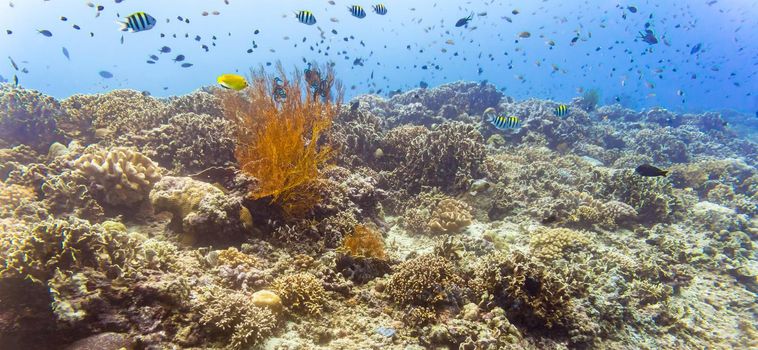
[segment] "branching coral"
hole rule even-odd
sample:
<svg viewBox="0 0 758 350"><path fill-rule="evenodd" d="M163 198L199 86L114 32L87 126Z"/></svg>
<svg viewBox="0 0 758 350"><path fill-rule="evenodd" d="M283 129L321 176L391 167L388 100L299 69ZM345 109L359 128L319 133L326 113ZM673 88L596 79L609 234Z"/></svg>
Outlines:
<svg viewBox="0 0 758 350"><path fill-rule="evenodd" d="M372 258L381 259L386 259L385 247L380 234L376 231L362 225L356 225L352 234L345 237L342 244L341 251L354 257Z"/></svg>
<svg viewBox="0 0 758 350"><path fill-rule="evenodd" d="M153 186L161 177L160 168L148 158L140 153L127 148L118 147L108 150L102 150L96 153L85 154L73 162L73 166L83 175L87 178L103 197L105 203L113 206L130 205L143 201L147 196Z"/></svg>
<svg viewBox="0 0 758 350"><path fill-rule="evenodd" d="M670 220L673 215L681 211L682 203L682 199L675 194L670 182L660 178L651 178L639 176L632 170L625 169L615 171L609 180L606 190L611 197L632 207L637 211L639 220L646 223L659 221Z"/></svg>
<svg viewBox="0 0 758 350"><path fill-rule="evenodd" d="M0 278L17 277L26 278L39 283L46 283L57 269L68 270L90 267L111 274L115 277L122 273L135 256L137 243L125 231L125 227L119 223L107 222L101 225L91 225L85 220L72 218L68 220L51 220L37 224L29 230L18 235L8 234L0 236L0 263L3 267L0 271Z"/></svg>
<svg viewBox="0 0 758 350"><path fill-rule="evenodd" d="M279 277L275 279L270 288L279 295L286 310L290 312L302 312L307 314L320 316L327 299L326 292L320 280L310 273L297 273Z"/></svg>
<svg viewBox="0 0 758 350"><path fill-rule="evenodd" d="M265 73L262 69L253 73L251 85L242 93L227 92L220 94L226 115L238 128L235 155L242 171L260 181L259 187L249 194L253 199L268 198L290 216L303 216L319 201L317 180L332 151L330 146L322 143L322 138L331 128L333 118L338 114L342 96L341 86L335 79L331 65L321 68L312 67L311 74L315 73L328 86L322 87L326 99L314 94L299 72L294 73L292 79L288 79L280 63L277 75ZM281 87L286 95L286 99L279 99L274 94L274 77L282 79ZM334 85L336 92L331 91Z"/></svg>
<svg viewBox="0 0 758 350"><path fill-rule="evenodd" d="M0 85L0 146L13 146L24 144L40 152L46 152L51 143L63 140L56 127L56 120L61 118L65 115L59 103L53 98L35 91L15 87L9 84Z"/></svg>
<svg viewBox="0 0 758 350"><path fill-rule="evenodd" d="M234 161L233 125L227 120L205 114L183 113L171 116L166 123L152 129L144 131L138 135L130 134L118 139L119 144L128 144L137 146L141 152L163 166L178 172L198 172L212 166L220 166Z"/></svg>
<svg viewBox="0 0 758 350"><path fill-rule="evenodd" d="M390 278L385 291L393 301L401 305L416 305L420 306L439 305L451 302L456 302L463 284L463 280L458 274L454 265L449 261L439 256L433 255L423 255L400 264Z"/></svg>
<svg viewBox="0 0 758 350"><path fill-rule="evenodd" d="M200 323L209 326L218 333L231 334L229 345L231 349L240 349L259 344L276 330L277 318L273 311L269 308L256 306L252 298L244 293L219 287L214 285L202 287L193 297L193 307L201 314Z"/></svg>

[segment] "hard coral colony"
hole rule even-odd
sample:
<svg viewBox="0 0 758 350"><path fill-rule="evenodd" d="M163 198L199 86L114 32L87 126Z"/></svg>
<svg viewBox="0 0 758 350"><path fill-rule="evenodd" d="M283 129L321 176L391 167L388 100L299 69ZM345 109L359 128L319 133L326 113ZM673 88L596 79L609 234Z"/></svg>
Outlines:
<svg viewBox="0 0 758 350"><path fill-rule="evenodd" d="M238 91L213 89L165 100L122 89L100 95L78 95L59 101L40 93L5 84L0 91L0 280L0 348L137 349L198 348L347 349L728 348L756 348L758 340L755 317L758 180L756 143L720 128L723 114L680 114L661 109L638 112L617 105L597 106L597 91L566 105L570 114L555 115L556 102L535 99L516 101L487 84L460 82L416 89L385 98L375 95L357 96L346 109L332 66L312 64L304 72L253 70L249 86ZM483 118L484 110L522 117L520 130L501 131ZM657 164L661 176L645 176L634 170L643 164Z"/></svg>

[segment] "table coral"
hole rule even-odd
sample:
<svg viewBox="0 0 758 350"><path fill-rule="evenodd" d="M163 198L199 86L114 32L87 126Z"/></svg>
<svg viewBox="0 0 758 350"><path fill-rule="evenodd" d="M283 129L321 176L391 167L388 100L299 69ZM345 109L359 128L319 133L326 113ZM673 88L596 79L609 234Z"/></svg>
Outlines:
<svg viewBox="0 0 758 350"><path fill-rule="evenodd" d="M126 206L141 202L146 199L152 187L161 178L161 170L152 160L138 152L122 147L118 147L107 150L101 149L82 155L71 164L77 169L79 173L86 177L101 196L105 204L116 206Z"/></svg>
<svg viewBox="0 0 758 350"><path fill-rule="evenodd" d="M227 195L220 189L210 184L185 177L176 177L166 176L156 183L149 196L151 204L157 212L166 211L173 213L172 226L178 232L184 233L189 241L200 244L215 242L220 243L237 241L243 238L251 227L249 210L242 205L242 198Z"/></svg>
<svg viewBox="0 0 758 350"><path fill-rule="evenodd" d="M64 117L65 113L58 102L53 98L36 91L15 87L9 84L2 84L0 88L0 123L0 146L16 146L22 144L29 146L39 152L46 152L48 147L54 142L64 140L57 127L56 120Z"/></svg>

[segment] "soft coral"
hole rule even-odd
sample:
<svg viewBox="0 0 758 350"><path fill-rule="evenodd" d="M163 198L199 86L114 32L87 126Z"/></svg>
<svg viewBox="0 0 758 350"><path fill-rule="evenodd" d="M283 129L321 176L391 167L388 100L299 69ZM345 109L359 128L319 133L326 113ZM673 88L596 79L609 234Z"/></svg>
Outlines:
<svg viewBox="0 0 758 350"><path fill-rule="evenodd" d="M258 179L260 185L249 194L254 199L268 198L288 216L302 216L321 200L318 193L318 179L333 150L322 138L331 128L333 118L338 112L342 96L341 85L335 82L333 70L329 65L318 70L324 81L327 93L318 97L303 80L300 71L293 72L291 81L287 77L280 63L277 67L277 74L266 73L263 69L251 72L252 77L250 86L240 93L228 91L220 93L227 117L237 124L237 142L235 153L241 171ZM278 85L284 89L286 99L276 98L272 90ZM337 91L336 96L332 99L332 87ZM282 82L274 82L278 76Z"/></svg>

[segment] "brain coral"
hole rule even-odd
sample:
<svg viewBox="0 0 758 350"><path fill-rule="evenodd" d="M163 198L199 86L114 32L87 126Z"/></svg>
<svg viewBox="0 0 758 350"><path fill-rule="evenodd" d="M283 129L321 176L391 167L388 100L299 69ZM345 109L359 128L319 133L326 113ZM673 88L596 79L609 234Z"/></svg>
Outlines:
<svg viewBox="0 0 758 350"><path fill-rule="evenodd" d="M51 143L63 140L56 126L56 120L62 118L65 114L60 105L54 98L44 95L36 91L19 88L8 84L0 85L0 146L15 146L21 144L29 146L39 152L46 152Z"/></svg>
<svg viewBox="0 0 758 350"><path fill-rule="evenodd" d="M146 198L152 187L161 177L161 170L152 160L138 152L122 147L118 147L108 150L100 150L94 153L88 153L73 161L73 167L77 169L79 173L85 176L107 204L115 206L130 205L140 202Z"/></svg>

